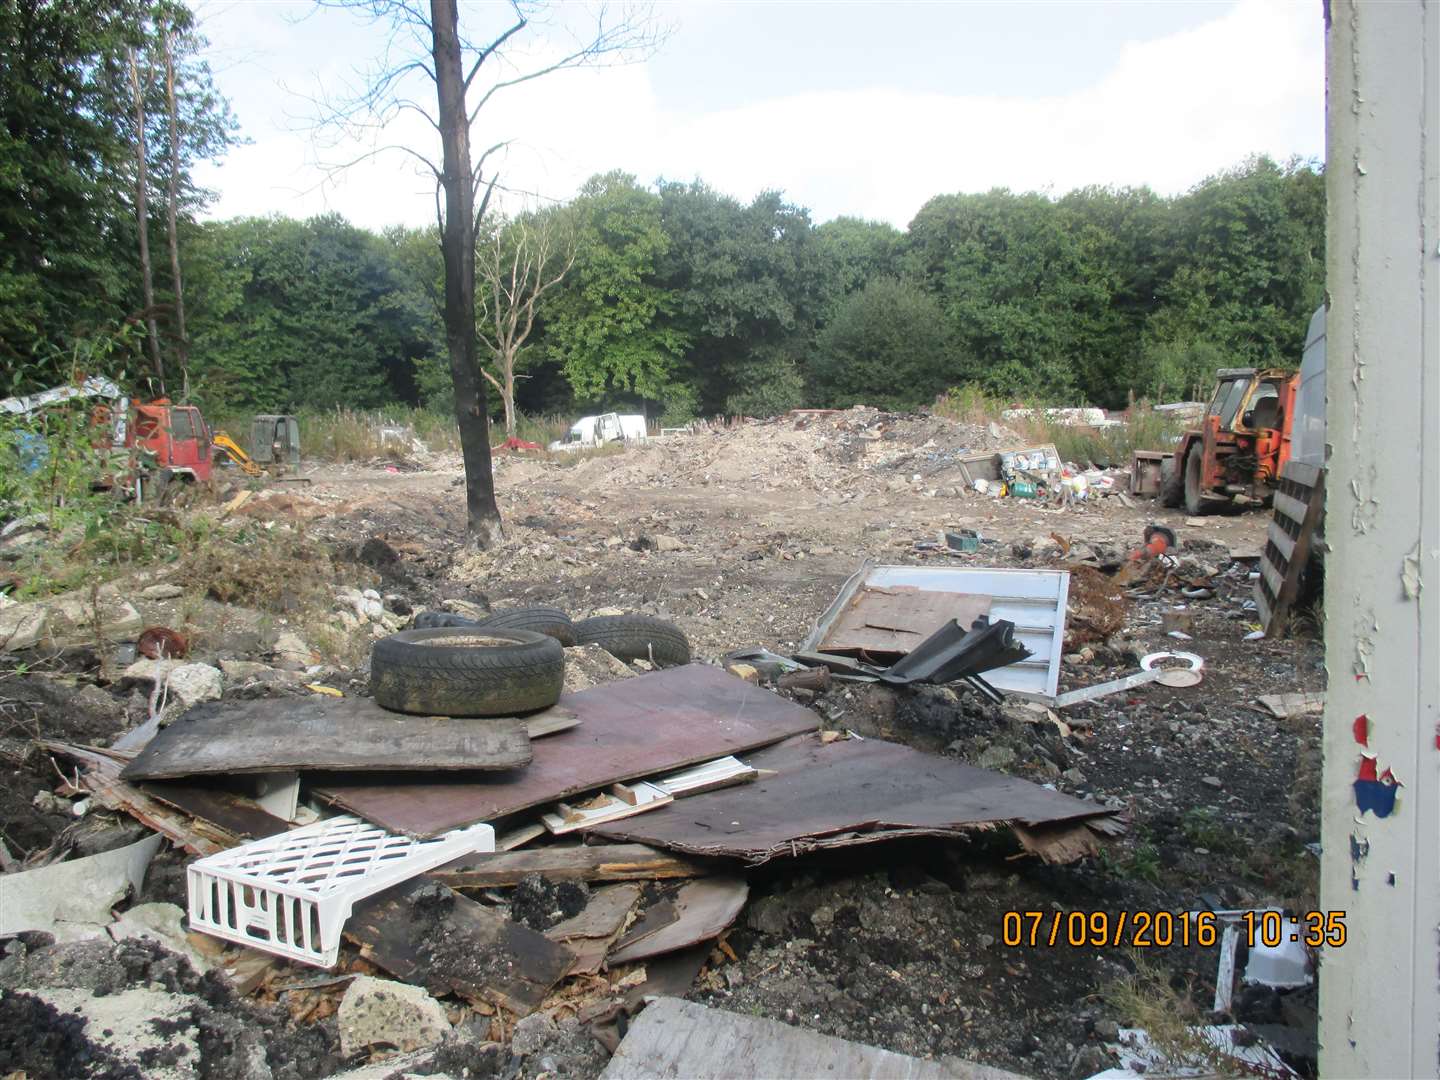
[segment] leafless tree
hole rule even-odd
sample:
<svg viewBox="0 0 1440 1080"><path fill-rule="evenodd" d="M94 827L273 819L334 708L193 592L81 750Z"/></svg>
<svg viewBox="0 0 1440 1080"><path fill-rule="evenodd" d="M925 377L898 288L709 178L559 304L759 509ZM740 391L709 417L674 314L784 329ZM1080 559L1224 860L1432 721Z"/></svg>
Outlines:
<svg viewBox="0 0 1440 1080"><path fill-rule="evenodd" d="M511 221L498 224L477 240L477 277L479 281L479 338L491 352L494 372L482 368L482 373L501 396L504 407L507 439L516 437L515 384L517 355L533 330L537 304L548 290L561 283L576 259L575 234L562 211L553 210L536 214L522 215Z"/></svg>
<svg viewBox="0 0 1440 1080"><path fill-rule="evenodd" d="M179 122L177 109L173 33L167 32L163 36L164 71L168 118L169 148L169 168L167 182L167 236L172 279L175 347L175 357L181 370L182 400L187 400L189 393L188 370L188 340L186 328L182 278L178 242L177 211L179 178L181 170Z"/></svg>
<svg viewBox="0 0 1440 1080"><path fill-rule="evenodd" d="M468 536L475 545L486 548L503 540L491 466L487 396L478 356L475 281L476 235L499 179L486 165L510 140L497 139L475 158L472 154L471 132L497 94L564 69L628 62L652 53L664 35L654 24L648 7L595 7L593 27L553 59L519 67L507 54L539 17L562 6L540 0L518 0L466 9L478 15L503 9L506 20L491 32L475 38L461 31L457 0L318 0L322 5L349 7L391 27L386 57L368 75L361 93L338 105L324 104L322 119L338 129L382 128L403 111L421 114L441 140L440 164L411 146L385 145L362 156L397 150L419 161L435 178L445 277L443 317L466 480ZM433 113L409 92L419 76L429 78L438 106Z"/></svg>
<svg viewBox="0 0 1440 1080"><path fill-rule="evenodd" d="M148 346L160 390L164 393L165 373L159 345L148 231L147 184L147 154L145 96L149 75L142 76L136 48L130 47L128 51L128 62L134 110L136 175L135 200L142 280L142 292L146 318Z"/></svg>

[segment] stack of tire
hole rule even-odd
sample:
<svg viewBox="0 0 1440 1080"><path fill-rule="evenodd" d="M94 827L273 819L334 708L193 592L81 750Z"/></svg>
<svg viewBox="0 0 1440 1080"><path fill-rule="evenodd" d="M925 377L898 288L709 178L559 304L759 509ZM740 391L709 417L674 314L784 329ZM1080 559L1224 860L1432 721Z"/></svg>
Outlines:
<svg viewBox="0 0 1440 1080"><path fill-rule="evenodd" d="M645 660L659 667L690 663L690 646L682 631L670 622L642 615L599 616L573 622L565 612L553 607L528 607L499 612L479 621L447 612L424 611L415 616L414 628L380 639L373 648L370 683L376 702L387 709L412 714L461 717L516 716L555 705L563 688L565 646L596 644L622 661Z"/></svg>

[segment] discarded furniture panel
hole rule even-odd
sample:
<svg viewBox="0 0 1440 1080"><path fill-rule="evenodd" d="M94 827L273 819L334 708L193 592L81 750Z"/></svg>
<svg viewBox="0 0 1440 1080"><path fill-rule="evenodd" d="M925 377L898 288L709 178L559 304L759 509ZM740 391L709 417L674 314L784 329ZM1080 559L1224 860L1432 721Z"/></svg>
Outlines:
<svg viewBox="0 0 1440 1080"><path fill-rule="evenodd" d="M852 1080L1020 1080L1018 1074L953 1058L930 1060L917 1058L823 1034L777 1021L725 1011L671 997L660 997L632 1021L600 1080L654 1080L661 1077L685 1077L691 1080L747 1080L754 1077L843 1077Z"/></svg>
<svg viewBox="0 0 1440 1080"><path fill-rule="evenodd" d="M708 865L640 844L604 844L595 846L552 847L460 858L431 872L429 876L454 888L489 888L513 886L527 876L539 874L552 881L608 882L696 877L714 872Z"/></svg>
<svg viewBox="0 0 1440 1080"><path fill-rule="evenodd" d="M658 786L641 780L630 784L616 783L609 791L593 798L585 806L559 802L555 811L541 815L541 821L552 834L559 835L652 810L673 802L673 795Z"/></svg>
<svg viewBox="0 0 1440 1080"><path fill-rule="evenodd" d="M1115 813L1029 782L875 738L823 742L812 733L748 755L754 768L771 772L745 787L706 793L649 814L595 828L594 833L610 839L639 842L691 854L743 858L752 865L821 848L846 846L919 835L957 835L1014 823L1033 829L1052 824L1097 822L1092 850L1097 851Z"/></svg>
<svg viewBox="0 0 1440 1080"><path fill-rule="evenodd" d="M138 789L142 793L200 820L218 826L239 839L260 839L288 831L292 827L287 820L271 813L253 799L218 788L204 788L171 781L145 784Z"/></svg>
<svg viewBox="0 0 1440 1080"><path fill-rule="evenodd" d="M611 966L645 959L712 940L732 925L748 898L748 885L743 877L713 877L685 883L673 895L647 911L616 944L606 961ZM668 904L673 910L652 920L651 911Z"/></svg>
<svg viewBox="0 0 1440 1080"><path fill-rule="evenodd" d="M359 906L345 929L346 937L358 944L364 956L401 980L428 987L434 993L452 992L471 1001L486 1001L523 1017L535 1009L570 968L576 956L570 949L437 882L423 879L409 881Z"/></svg>
<svg viewBox="0 0 1440 1080"><path fill-rule="evenodd" d="M187 867L190 928L306 964L330 967L337 961L341 930L355 903L469 852L493 850L494 832L488 825L478 825L437 840L421 841L392 834L355 818L340 816L195 861Z"/></svg>
<svg viewBox="0 0 1440 1080"><path fill-rule="evenodd" d="M455 827L487 821L613 784L660 774L770 744L815 727L815 713L714 667L692 663L581 691L561 700L583 722L577 727L531 743L533 758L528 768L448 783L323 784L313 791L316 796L396 832L430 837Z"/></svg>
<svg viewBox="0 0 1440 1080"><path fill-rule="evenodd" d="M204 775L297 770L370 771L511 769L530 762L530 739L521 721L406 716L383 709L369 698L317 696L213 702L193 709L160 731L120 774L126 780L163 779Z"/></svg>
<svg viewBox="0 0 1440 1080"><path fill-rule="evenodd" d="M28 931L42 931L53 935L57 941L69 941L105 935L112 907L133 892L138 896L149 864L161 843L161 836L151 835L124 847L94 855L24 871L0 875L0 939Z"/></svg>
<svg viewBox="0 0 1440 1080"><path fill-rule="evenodd" d="M960 618L962 626L970 626L977 600L988 600L988 616L993 624L1003 620L1014 624L1016 641L1029 650L1030 657L988 673L986 681L998 690L1052 698L1056 692L1062 654L1070 576L1068 571L876 565L868 559L846 584L801 645L798 653L852 656L856 651L833 643L832 636L843 618L864 618L871 597L885 595L884 590L909 589L945 598L942 604L952 605L946 618ZM915 622L912 636L917 644L940 626L944 619L934 624ZM934 612L930 597L925 597L924 612Z"/></svg>
<svg viewBox="0 0 1440 1080"><path fill-rule="evenodd" d="M1279 636L1283 632L1292 607L1298 597L1301 576L1309 560L1312 542L1323 515L1325 484L1325 469L1291 460L1282 469L1273 497L1273 514L1259 566L1260 574L1254 585L1254 599L1267 637Z"/></svg>

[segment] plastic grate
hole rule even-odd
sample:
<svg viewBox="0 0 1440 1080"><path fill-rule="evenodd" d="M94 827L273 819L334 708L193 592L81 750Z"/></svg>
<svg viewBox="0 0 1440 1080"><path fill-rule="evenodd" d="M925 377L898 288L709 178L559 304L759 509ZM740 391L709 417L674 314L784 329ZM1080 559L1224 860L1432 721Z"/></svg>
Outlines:
<svg viewBox="0 0 1440 1080"><path fill-rule="evenodd" d="M476 825L425 841L394 834L354 817L343 815L199 859L187 868L190 928L307 964L331 968L337 960L341 932L356 902L466 854L494 851L494 831L489 825Z"/></svg>

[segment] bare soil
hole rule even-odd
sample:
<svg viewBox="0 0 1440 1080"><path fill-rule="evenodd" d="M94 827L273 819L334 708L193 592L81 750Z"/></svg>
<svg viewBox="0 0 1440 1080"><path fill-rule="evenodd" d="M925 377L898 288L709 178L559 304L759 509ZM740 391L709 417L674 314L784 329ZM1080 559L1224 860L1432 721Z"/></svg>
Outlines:
<svg viewBox="0 0 1440 1080"><path fill-rule="evenodd" d="M968 842L887 844L763 869L752 878L752 901L727 940L737 960L716 951L691 997L916 1055L954 1054L1040 1077L1084 1076L1105 1066L1099 1046L1119 1016L1104 990L1137 963L1128 949L1005 947L1001 929L1006 911L1175 911L1285 904L1300 910L1315 907L1319 717L1277 721L1255 706L1258 695L1324 689L1322 650L1313 618L1300 617L1289 640L1248 642L1252 562L1231 557L1259 551L1268 516L1264 512L1188 520L1145 499L1129 508L1113 497L1061 507L1033 500L988 498L965 491L957 459L1015 443L1004 429L854 410L835 417L668 438L618 454L570 462L515 455L496 457L496 483L508 541L494 552L466 548L459 460L432 459L421 472L322 466L309 486L263 492L242 509L257 522L289 525L332 547L341 576L350 568L409 606L546 604L579 618L614 610L671 618L686 632L698 661L751 645L793 651L860 562L1056 567L1069 560L1123 558L1151 522L1170 525L1181 538L1177 575L1148 579L1119 601L1120 630L1090 635L1062 667L1062 691L1134 672L1138 655L1171 647L1205 657L1204 682L1186 690L1151 685L1063 711L1071 732L948 690L887 691L839 686L809 703L829 726L899 739L1127 810L1130 831L1101 858L1053 868L1022 857L997 834ZM55 785L22 751L28 735L101 736L45 704L22 676L0 682L8 734L0 827L14 855L44 844L58 825L26 810L37 791ZM1214 989L1216 949L1147 949L1140 960L1164 966L1178 995L1207 1008ZM957 527L981 533L980 553L958 557L916 549ZM1281 1010L1269 991L1238 995L1240 1018L1272 1022ZM1191 641L1166 638L1160 613L1183 602L1195 616ZM567 908L537 885L520 909L537 926ZM1211 596L1185 601L1177 579L1209 581ZM475 1062L513 1072L509 1056L484 1049ZM577 1056L573 1075L595 1075L604 1059ZM1288 1002L1288 1021L1307 1012Z"/></svg>

